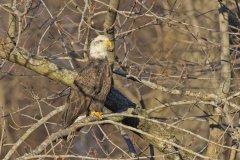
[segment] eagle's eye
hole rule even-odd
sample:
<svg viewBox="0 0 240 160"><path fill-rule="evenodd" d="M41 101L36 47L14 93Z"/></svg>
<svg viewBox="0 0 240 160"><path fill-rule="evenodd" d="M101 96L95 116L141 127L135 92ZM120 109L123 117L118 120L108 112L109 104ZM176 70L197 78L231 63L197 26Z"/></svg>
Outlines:
<svg viewBox="0 0 240 160"><path fill-rule="evenodd" d="M99 40L97 41L93 44L98 44L102 42L103 42L103 40Z"/></svg>

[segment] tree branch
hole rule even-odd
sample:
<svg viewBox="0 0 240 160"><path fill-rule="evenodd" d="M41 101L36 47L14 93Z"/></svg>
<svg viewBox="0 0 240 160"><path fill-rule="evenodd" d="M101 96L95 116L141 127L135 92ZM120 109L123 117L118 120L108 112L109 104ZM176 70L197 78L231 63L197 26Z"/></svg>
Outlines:
<svg viewBox="0 0 240 160"><path fill-rule="evenodd" d="M103 26L104 26L105 35L111 40L112 44L113 44L112 49L109 54L109 57L108 57L110 65L114 66L113 65L114 61L115 63L114 47L115 49L114 42L114 26L116 25L114 25L117 14L116 10L118 9L120 1L118 0L110 0L109 5L108 11L105 17L105 21Z"/></svg>
<svg viewBox="0 0 240 160"><path fill-rule="evenodd" d="M11 44L5 45L7 44L2 44L0 47L0 57L14 63L18 64L27 68L39 74L47 77L51 79L62 83L70 87L74 80L77 75L77 73L63 68L43 58L32 58L25 55L29 55L28 52L23 49L18 47L14 48L15 47Z"/></svg>
<svg viewBox="0 0 240 160"><path fill-rule="evenodd" d="M8 152L4 158L3 160L7 160L11 158L11 157L20 145L32 134L35 130L49 119L53 117L55 115L61 112L65 109L65 106L60 106L62 107L59 107L41 119L36 123L29 128L13 146Z"/></svg>

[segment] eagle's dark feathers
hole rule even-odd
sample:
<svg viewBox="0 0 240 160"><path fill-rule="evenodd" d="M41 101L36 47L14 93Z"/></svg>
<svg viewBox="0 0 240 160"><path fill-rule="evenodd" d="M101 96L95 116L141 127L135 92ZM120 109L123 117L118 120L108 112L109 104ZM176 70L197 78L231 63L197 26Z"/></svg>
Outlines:
<svg viewBox="0 0 240 160"><path fill-rule="evenodd" d="M67 101L67 109L64 115L64 122L65 122L64 126L66 127L72 124L76 119L79 115L84 114L88 115L92 111L101 112L104 106L104 103L109 92L112 84L112 73L107 58L103 58L105 59L90 59L87 64L78 74L71 89L70 94Z"/></svg>

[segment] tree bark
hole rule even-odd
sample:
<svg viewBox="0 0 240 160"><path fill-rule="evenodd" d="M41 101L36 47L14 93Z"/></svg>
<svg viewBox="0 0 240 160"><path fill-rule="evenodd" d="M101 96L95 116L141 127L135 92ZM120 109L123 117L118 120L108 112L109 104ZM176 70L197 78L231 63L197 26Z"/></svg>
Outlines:
<svg viewBox="0 0 240 160"><path fill-rule="evenodd" d="M221 47L220 58L221 62L220 79L220 87L218 93L219 97L222 99L226 99L229 93L231 81L231 71L229 43L228 22L228 16L227 7L226 9L227 2L226 0L222 0L219 4L220 5L219 12L219 18L220 40ZM224 105L219 105L219 108L213 109L212 112L214 114L219 114L222 116L213 116L213 118L209 120L210 126L210 140L212 140L221 144L225 145L226 143L226 139L230 140L230 137L226 137L224 134L223 128L218 126L223 122L224 120L226 125L235 126L237 123L238 115L236 118L232 118L235 116L229 113L233 110L230 106L225 103ZM208 156L214 158L219 159L223 159L227 158L225 153L225 155L224 156L224 151L221 147L211 144L208 145L207 154ZM229 141L228 144L230 144Z"/></svg>
<svg viewBox="0 0 240 160"><path fill-rule="evenodd" d="M119 6L120 0L110 0L109 5L108 11L105 17L105 21L103 26L104 26L105 35L109 38L112 43L113 46L112 47L111 51L109 51L109 57L108 57L110 65L113 66L113 65L115 61L115 56L114 51L115 47L114 40L115 36L114 35L114 28L115 30L114 26L116 25L114 25L116 18L117 14L116 10L117 10Z"/></svg>

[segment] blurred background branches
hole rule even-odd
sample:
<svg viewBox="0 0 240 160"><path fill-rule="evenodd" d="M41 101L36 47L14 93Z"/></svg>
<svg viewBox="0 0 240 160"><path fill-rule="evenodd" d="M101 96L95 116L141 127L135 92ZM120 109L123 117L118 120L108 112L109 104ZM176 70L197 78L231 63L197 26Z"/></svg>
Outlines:
<svg viewBox="0 0 240 160"><path fill-rule="evenodd" d="M229 159L233 160L240 159L239 152L239 62L239 2L235 0L221 0L217 1L197 0L165 0L161 1L153 0L120 0L86 0L82 1L70 0L57 1L53 0L1 0L0 5L0 110L0 159L7 159L114 159ZM108 97L103 121L99 121L93 117L87 117L65 129L61 125L61 115L71 85L77 73L88 60L89 44L93 38L100 34L106 34L114 44L109 57L114 73L114 85Z"/></svg>

